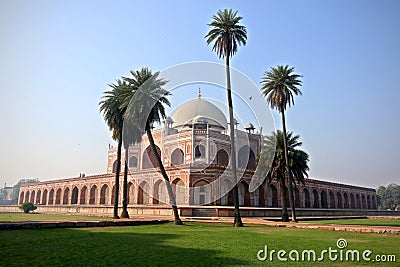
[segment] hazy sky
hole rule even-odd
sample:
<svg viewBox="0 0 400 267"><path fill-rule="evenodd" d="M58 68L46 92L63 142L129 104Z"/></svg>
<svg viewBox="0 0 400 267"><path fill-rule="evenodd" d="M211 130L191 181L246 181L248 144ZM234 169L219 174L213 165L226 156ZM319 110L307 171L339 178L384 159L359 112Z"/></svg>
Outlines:
<svg viewBox="0 0 400 267"><path fill-rule="evenodd" d="M38 178L44 180L76 176L83 172L88 175L106 172L108 143L113 144L110 133L99 112L98 102L108 83L123 75L129 75L129 70L147 66L154 70L161 70L180 63L194 61L222 62L204 41L212 15L222 8L231 8L238 10L248 31L248 45L240 47L231 65L244 73L257 84L265 71L278 64L288 64L295 67L297 72L303 75L303 96L296 98L296 106L287 112L287 128L302 136L303 147L310 155L310 177L325 180L372 187L393 182L400 183L399 138L400 89L398 84L400 57L400 1L388 1L196 1L14 1L0 1L0 143L0 185L13 185L21 178ZM274 111L277 127L281 128L279 115Z"/></svg>

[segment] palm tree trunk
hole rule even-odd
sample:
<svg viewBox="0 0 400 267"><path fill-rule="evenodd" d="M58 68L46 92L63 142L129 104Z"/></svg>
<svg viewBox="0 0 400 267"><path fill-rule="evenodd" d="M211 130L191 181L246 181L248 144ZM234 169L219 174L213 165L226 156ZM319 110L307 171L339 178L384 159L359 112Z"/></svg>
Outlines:
<svg viewBox="0 0 400 267"><path fill-rule="evenodd" d="M285 178L283 177L282 176L280 180L279 178L281 193L281 198L282 216L282 221L284 222L288 222L289 220L289 218L287 208L286 196L285 183Z"/></svg>
<svg viewBox="0 0 400 267"><path fill-rule="evenodd" d="M127 210L127 183L128 165L128 152L129 146L128 146L126 147L125 148L125 161L124 159L125 164L124 169L123 188L123 199L122 203L123 209L121 214L121 218L129 218L129 214Z"/></svg>
<svg viewBox="0 0 400 267"><path fill-rule="evenodd" d="M237 169L236 154L235 143L234 128L233 105L231 91L230 70L229 53L226 56L226 75L227 93L229 112L230 135L231 145L231 158L232 170L234 186L233 190L234 194L234 206L235 212L234 223L234 227L242 227L243 225L241 218L239 207L239 201L237 181Z"/></svg>
<svg viewBox="0 0 400 267"><path fill-rule="evenodd" d="M286 135L286 131L285 114L283 109L282 112L282 121L283 133L284 149L285 157L286 173L289 178L288 184L289 194L289 199L291 210L292 219L291 217L292 222L297 222L296 216L295 213L295 207L293 189L293 179L292 174L289 167L289 161L287 143Z"/></svg>
<svg viewBox="0 0 400 267"><path fill-rule="evenodd" d="M160 156L157 151L156 147L151 131L150 125L147 121L146 126L146 133L149 140L152 151L156 159L162 175L165 181L171 205L173 210L174 216L174 224L177 225L181 225L183 224L179 216L179 214L177 208L175 197L173 193L169 178L165 170Z"/></svg>
<svg viewBox="0 0 400 267"><path fill-rule="evenodd" d="M119 179L121 167L121 160L122 140L122 129L119 134L118 144L117 153L117 164L116 168L115 185L114 205L113 216L114 219L118 219L120 218L118 215L118 209L119 189Z"/></svg>

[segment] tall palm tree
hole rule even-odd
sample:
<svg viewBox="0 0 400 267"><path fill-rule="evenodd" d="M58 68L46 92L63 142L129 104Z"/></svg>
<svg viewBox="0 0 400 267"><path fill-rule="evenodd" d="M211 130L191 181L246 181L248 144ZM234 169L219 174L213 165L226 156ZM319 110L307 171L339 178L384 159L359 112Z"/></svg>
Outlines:
<svg viewBox="0 0 400 267"><path fill-rule="evenodd" d="M164 179L174 215L174 222L177 226L182 224L178 211L174 194L171 185L170 180L164 168L160 154L158 153L154 139L152 135L152 127L154 123L159 123L166 118L164 105L171 105L167 97L172 94L161 87L168 82L162 78L158 78L159 73L158 72L153 75L151 71L147 68L143 68L139 71L131 72L133 76L132 80L126 79L132 84L134 84L139 87L127 108L127 118L134 126L137 130L146 132L153 155L154 155L161 173Z"/></svg>
<svg viewBox="0 0 400 267"><path fill-rule="evenodd" d="M132 78L128 77L123 77L124 85L119 88L119 95L121 102L120 108L123 112L124 116L123 139L123 144L125 152L124 167L123 190L122 209L121 218L129 218L129 214L127 210L128 195L127 188L127 184L129 153L129 146L141 141L143 133L144 132L137 128L134 122L130 120L128 115L126 111L135 93L149 77L147 68L143 68L139 71L130 71Z"/></svg>
<svg viewBox="0 0 400 267"><path fill-rule="evenodd" d="M124 114L120 107L121 105L120 89L126 86L125 82L119 79L113 84L108 84L111 90L104 92L102 99L99 103L100 111L103 115L105 121L109 128L112 133L112 138L118 142L117 155L117 163L115 177L114 207L113 214L113 218L119 219L118 212L119 185L119 179L121 168L122 136L123 118Z"/></svg>
<svg viewBox="0 0 400 267"><path fill-rule="evenodd" d="M214 43L212 48L220 58L225 58L226 68L226 77L227 95L229 111L229 118L231 146L231 157L233 178L235 182L234 189L234 201L235 211L234 226L239 227L243 226L240 214L237 180L235 139L234 132L234 126L233 107L231 90L230 69L230 58L235 55L238 49L238 45L246 45L247 35L246 27L239 24L243 17L238 16L236 11L232 11L232 9L225 9L223 10L219 10L216 15L213 16L213 21L207 25L211 27L211 29L205 37L208 45Z"/></svg>
<svg viewBox="0 0 400 267"><path fill-rule="evenodd" d="M273 162L261 162L258 164L264 164L267 166L271 166L267 175L267 179L269 183L275 178L276 178L280 185L281 195L282 219L284 221L288 221L288 215L286 197L286 164L284 138L282 131L278 130L273 132L271 136L267 136L263 145L265 146L264 153L269 153L269 151L274 151L274 157L263 157ZM295 178L298 183L304 183L304 179L308 176L309 166L308 168L309 155L302 150L298 149L302 144L299 140L299 135L293 136L293 132L288 132L286 136L289 162L291 174Z"/></svg>
<svg viewBox="0 0 400 267"><path fill-rule="evenodd" d="M302 81L299 79L303 76L294 73L294 67L278 65L276 68L272 67L271 70L265 72L261 81L262 87L261 89L263 94L267 99L268 104L274 109L281 113L284 147L284 151L286 166L286 172L289 178L288 187L289 185L289 198L292 214L292 222L297 222L296 218L294 202L293 187L292 188L293 179L288 160L288 149L286 137L286 131L285 112L286 108L294 104L294 95L302 94L298 87L302 85Z"/></svg>
<svg viewBox="0 0 400 267"><path fill-rule="evenodd" d="M128 196L127 187L128 165L129 155L129 146L139 141L141 138L142 133L140 131L134 130L134 127L129 121L126 117L127 103L130 102L137 88L127 81L128 80L123 76L123 85L119 87L117 92L120 100L120 109L123 115L123 127L121 130L123 134L122 137L125 154L124 165L123 189L122 198L122 207L121 218L129 218L129 214L127 208L127 200Z"/></svg>

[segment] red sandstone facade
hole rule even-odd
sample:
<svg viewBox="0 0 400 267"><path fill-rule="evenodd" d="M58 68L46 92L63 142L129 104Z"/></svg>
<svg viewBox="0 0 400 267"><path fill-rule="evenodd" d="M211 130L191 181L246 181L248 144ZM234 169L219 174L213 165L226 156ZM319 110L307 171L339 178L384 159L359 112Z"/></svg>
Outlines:
<svg viewBox="0 0 400 267"><path fill-rule="evenodd" d="M178 206L196 206L200 205L229 206L233 205L232 184L229 165L230 144L225 117L219 109L211 103L199 98L184 105L176 111L174 118L168 118L163 129L154 130L154 137L158 150L171 181ZM56 180L23 185L20 189L19 203L30 201L40 205L98 205L111 206L114 200L115 174L117 153L116 148L110 148L108 154L108 165L106 174ZM295 189L295 203L298 208L346 209L377 209L376 194L374 189L310 179L306 179L305 185L298 185ZM128 152L128 164L129 168L128 185L128 205L133 206L165 205L169 201L164 182L158 170L146 136L144 136L141 143L131 146ZM247 125L246 131L236 130L238 169L241 177L238 184L240 205L248 207L277 207L281 205L279 184L275 181L269 184L265 181L255 192L249 192L249 185L256 168L256 157L259 152L261 134L255 134L253 125ZM193 106L197 107L195 115L192 111ZM120 193L119 202L122 202Z"/></svg>

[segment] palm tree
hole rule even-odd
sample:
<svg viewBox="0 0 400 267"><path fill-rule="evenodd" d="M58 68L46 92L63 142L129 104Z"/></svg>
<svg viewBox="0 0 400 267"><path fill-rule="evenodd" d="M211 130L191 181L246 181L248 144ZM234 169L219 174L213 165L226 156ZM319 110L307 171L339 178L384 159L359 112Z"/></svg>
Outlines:
<svg viewBox="0 0 400 267"><path fill-rule="evenodd" d="M234 126L233 107L231 90L230 71L230 57L236 54L239 45L246 45L247 35L246 27L239 24L243 17L237 16L237 11L232 11L232 9L225 9L223 10L219 10L216 15L213 16L213 21L207 25L211 27L211 29L205 37L208 45L214 43L212 48L220 58L225 58L226 68L226 75L227 95L229 111L229 118L231 146L231 157L233 178L235 182L234 189L234 201L235 211L234 226L239 227L243 226L240 214L237 180L235 140L234 135Z"/></svg>
<svg viewBox="0 0 400 267"><path fill-rule="evenodd" d="M271 136L267 136L263 145L265 146L264 153L269 153L269 151L274 151L274 157L264 157L273 162L265 162L259 164L264 164L267 166L271 166L267 175L267 179L269 183L275 178L276 178L280 185L281 194L282 218L283 221L288 221L289 216L288 215L286 197L286 166L284 138L282 131L278 130L273 132ZM288 132L286 136L289 162L291 174L295 178L298 183L304 183L304 179L308 176L309 166L308 168L309 155L302 150L296 149L303 144L299 141L299 135L293 136L293 132Z"/></svg>
<svg viewBox="0 0 400 267"><path fill-rule="evenodd" d="M122 198L123 196L122 203L122 207L121 218L130 218L129 215L127 208L127 186L128 166L128 155L129 145L131 144L133 144L126 140L124 133L123 136L123 140L125 153L124 166L123 188Z"/></svg>
<svg viewBox="0 0 400 267"><path fill-rule="evenodd" d="M131 100L135 93L141 86L149 78L148 74L148 70L146 68L142 68L141 71L130 71L132 78L128 77L123 77L124 82L124 86L121 86L119 92L119 96L121 100L120 108L123 112L124 116L123 139L123 144L125 152L125 160L123 186L123 190L122 209L121 218L130 218L127 210L127 201L128 197L127 186L128 164L129 156L129 146L136 143L141 141L143 133L140 129L138 129L133 121L129 120L129 117L126 112L127 108L130 104Z"/></svg>
<svg viewBox="0 0 400 267"><path fill-rule="evenodd" d="M282 121L285 160L286 164L286 172L289 178L288 187L289 185L289 198L292 214L292 221L296 222L295 208L294 204L293 187L292 188L293 179L288 160L288 149L286 137L286 132L285 111L287 106L294 105L294 95L302 94L298 86L302 86L302 81L299 79L303 76L294 73L294 68L290 68L288 65L284 66L280 65L275 68L273 66L270 71L266 71L261 81L263 94L267 99L268 104L274 109L281 113Z"/></svg>
<svg viewBox="0 0 400 267"><path fill-rule="evenodd" d="M137 88L130 83L127 78L123 77L124 81L123 86L118 87L118 96L120 100L120 109L123 114L123 127L121 130L123 134L122 136L125 153L124 166L123 188L122 199L122 207L121 218L129 218L129 214L127 208L127 200L128 196L127 187L128 165L129 153L129 146L141 140L141 135L140 131L136 130L126 117L127 103L130 102Z"/></svg>
<svg viewBox="0 0 400 267"><path fill-rule="evenodd" d="M126 83L119 79L118 79L115 84L111 84L107 85L112 89L103 93L102 99L99 103L100 111L103 115L105 121L109 128L112 133L112 138L118 142L117 155L117 162L115 178L114 208L113 213L113 218L119 219L118 212L119 185L119 179L121 168L121 162L122 138L123 116L124 114L120 107L121 106L120 89L126 86Z"/></svg>
<svg viewBox="0 0 400 267"><path fill-rule="evenodd" d="M174 223L177 225L183 225L179 215L174 194L171 185L170 180L163 165L161 157L158 153L152 133L152 127L154 123L159 123L166 118L164 104L169 106L170 102L167 98L171 93L161 87L167 83L167 80L157 78L159 74L158 72L153 75L151 71L147 68L143 68L139 71L131 72L133 76L132 80L127 79L127 81L136 86L138 86L134 96L128 106L126 114L127 114L127 118L138 131L146 132L152 152L156 159L158 166L166 184L167 190L174 215Z"/></svg>

